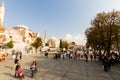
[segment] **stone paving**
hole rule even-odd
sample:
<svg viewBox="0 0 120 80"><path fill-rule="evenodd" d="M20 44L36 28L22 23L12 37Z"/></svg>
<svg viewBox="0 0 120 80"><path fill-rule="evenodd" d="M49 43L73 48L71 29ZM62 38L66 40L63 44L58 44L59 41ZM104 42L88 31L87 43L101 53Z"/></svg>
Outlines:
<svg viewBox="0 0 120 80"><path fill-rule="evenodd" d="M25 79L22 80L120 80L120 65L116 65L112 66L112 70L109 72L104 72L100 64L96 61L92 61L92 62L90 61L86 62L83 60L77 60L79 59L75 60L71 59L72 60L66 59L59 59L55 60L52 58L51 57L46 59L45 57L41 56L36 53L37 54L33 54L26 56L28 55L24 55L22 60L20 61L22 69L23 69L25 75ZM0 80L19 80L19 79L14 77L14 72L13 65L14 67L13 59L9 56L6 61L0 62ZM38 71L32 79L30 76L30 72L29 67L33 60L35 60L36 58L39 62L39 67Z"/></svg>

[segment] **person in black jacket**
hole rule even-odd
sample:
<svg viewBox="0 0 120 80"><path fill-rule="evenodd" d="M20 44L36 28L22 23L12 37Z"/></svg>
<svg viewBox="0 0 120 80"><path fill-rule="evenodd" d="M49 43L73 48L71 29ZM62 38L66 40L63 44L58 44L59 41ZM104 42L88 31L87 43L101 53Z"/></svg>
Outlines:
<svg viewBox="0 0 120 80"><path fill-rule="evenodd" d="M45 55L46 59L48 56L48 52L46 50Z"/></svg>

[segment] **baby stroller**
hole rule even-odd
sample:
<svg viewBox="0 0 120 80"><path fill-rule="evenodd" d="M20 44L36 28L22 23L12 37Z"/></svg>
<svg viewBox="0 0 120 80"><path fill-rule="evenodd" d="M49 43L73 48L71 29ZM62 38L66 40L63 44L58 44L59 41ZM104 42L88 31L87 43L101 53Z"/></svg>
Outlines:
<svg viewBox="0 0 120 80"><path fill-rule="evenodd" d="M18 77L22 80L24 77L25 79L25 77L22 70L20 68L18 71Z"/></svg>

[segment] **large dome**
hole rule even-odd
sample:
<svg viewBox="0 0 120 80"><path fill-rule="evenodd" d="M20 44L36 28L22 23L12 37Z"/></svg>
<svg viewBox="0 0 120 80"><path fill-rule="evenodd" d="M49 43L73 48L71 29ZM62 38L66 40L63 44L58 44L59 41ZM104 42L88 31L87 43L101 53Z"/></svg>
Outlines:
<svg viewBox="0 0 120 80"><path fill-rule="evenodd" d="M12 28L23 28L28 29L28 27L24 25L18 25Z"/></svg>
<svg viewBox="0 0 120 80"><path fill-rule="evenodd" d="M55 37L51 37L50 39L57 41L57 38Z"/></svg>

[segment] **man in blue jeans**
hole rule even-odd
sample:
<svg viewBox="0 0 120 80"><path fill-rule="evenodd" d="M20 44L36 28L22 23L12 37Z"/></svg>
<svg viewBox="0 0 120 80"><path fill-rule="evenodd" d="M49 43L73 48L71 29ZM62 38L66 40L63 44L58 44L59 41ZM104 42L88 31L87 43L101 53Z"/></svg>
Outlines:
<svg viewBox="0 0 120 80"><path fill-rule="evenodd" d="M33 62L30 66L31 73L31 77L33 77L35 72L36 66L35 67L35 62L33 60Z"/></svg>

